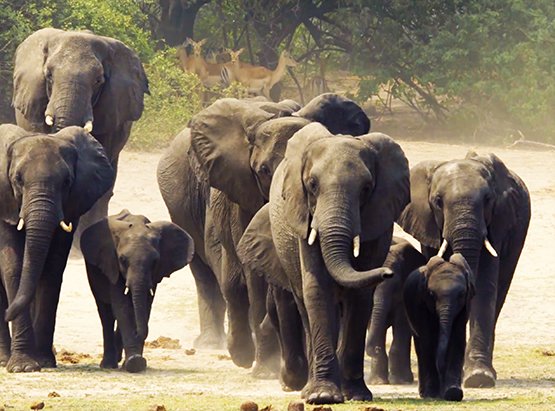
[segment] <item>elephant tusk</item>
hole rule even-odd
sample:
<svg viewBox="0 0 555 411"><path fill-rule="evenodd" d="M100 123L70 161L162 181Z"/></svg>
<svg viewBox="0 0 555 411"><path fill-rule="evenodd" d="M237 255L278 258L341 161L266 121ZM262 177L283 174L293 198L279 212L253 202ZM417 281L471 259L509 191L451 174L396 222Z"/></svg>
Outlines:
<svg viewBox="0 0 555 411"><path fill-rule="evenodd" d="M23 218L20 218L20 219L17 226L17 230L20 231L24 228L24 222Z"/></svg>
<svg viewBox="0 0 555 411"><path fill-rule="evenodd" d="M126 295L126 297L129 293L129 287L126 286L124 291L124 295Z"/></svg>
<svg viewBox="0 0 555 411"><path fill-rule="evenodd" d="M50 115L45 115L45 122L48 126L52 126L54 123L53 117Z"/></svg>
<svg viewBox="0 0 555 411"><path fill-rule="evenodd" d="M438 252L437 256L442 258L447 249L448 245L448 243L446 239L444 239Z"/></svg>
<svg viewBox="0 0 555 411"><path fill-rule="evenodd" d="M308 245L313 245L315 241L317 236L317 232L316 229L312 228L308 239Z"/></svg>
<svg viewBox="0 0 555 411"><path fill-rule="evenodd" d="M359 256L360 252L360 235L357 235L353 240L353 254L356 259Z"/></svg>
<svg viewBox="0 0 555 411"><path fill-rule="evenodd" d="M93 122L90 120L86 122L83 128L88 132L91 133L93 129Z"/></svg>
<svg viewBox="0 0 555 411"><path fill-rule="evenodd" d="M151 287L150 292L150 294L153 298L154 296L154 291Z"/></svg>
<svg viewBox="0 0 555 411"><path fill-rule="evenodd" d="M486 237L484 240L484 243L485 247L492 256L497 258L498 257L498 253L496 251L493 246Z"/></svg>
<svg viewBox="0 0 555 411"><path fill-rule="evenodd" d="M73 229L72 222L69 223L69 225L67 224L62 220L61 222L60 220L60 226L65 232L70 233L71 233Z"/></svg>

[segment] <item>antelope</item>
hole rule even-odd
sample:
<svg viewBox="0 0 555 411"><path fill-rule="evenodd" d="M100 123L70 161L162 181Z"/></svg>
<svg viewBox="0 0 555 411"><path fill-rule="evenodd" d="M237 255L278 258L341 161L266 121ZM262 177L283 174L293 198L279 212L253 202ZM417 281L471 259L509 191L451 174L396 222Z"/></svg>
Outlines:
<svg viewBox="0 0 555 411"><path fill-rule="evenodd" d="M266 98L270 99L270 90L284 75L287 67L295 67L297 64L285 49L281 54L276 69L272 70L262 66L255 66L239 61L239 55L245 50L242 48L237 51L228 50L232 61L225 63L222 72L222 79L228 84L235 80L241 83L248 88L248 91L257 94L263 94Z"/></svg>
<svg viewBox="0 0 555 411"><path fill-rule="evenodd" d="M200 79L204 86L208 87L212 87L221 83L221 72L224 64L214 63L208 63L202 56L202 47L205 43L206 39L196 42L188 37L183 44L178 50L178 56L180 60L182 69L196 74ZM189 44L193 45L193 55L191 56L186 54L185 46Z"/></svg>

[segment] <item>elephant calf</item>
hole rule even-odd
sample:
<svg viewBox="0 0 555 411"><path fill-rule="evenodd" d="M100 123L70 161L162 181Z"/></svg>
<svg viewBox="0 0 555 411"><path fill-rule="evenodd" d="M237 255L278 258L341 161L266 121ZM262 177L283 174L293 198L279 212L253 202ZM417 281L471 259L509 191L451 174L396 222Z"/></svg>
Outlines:
<svg viewBox="0 0 555 411"><path fill-rule="evenodd" d="M157 284L165 277L185 266L191 261L194 251L193 241L189 234L173 223L161 221L151 223L145 216L132 214L127 210L122 210L119 214L110 216L98 222L85 230L81 239L81 248L85 259L89 283L96 302L103 329L104 347L103 359L99 365L103 368L117 368L122 356L122 349L125 350L125 360L123 365L128 372L140 372L146 369L146 360L142 357L144 342L148 333L148 321ZM116 320L118 329L114 332L114 324Z"/></svg>
<svg viewBox="0 0 555 411"><path fill-rule="evenodd" d="M466 325L469 317L471 300L475 292L472 270L462 255L457 253L452 255L448 262L437 256L431 258L426 265L412 272L406 280L404 288L404 300L408 319L413 333L418 361L419 385L419 393L422 398L442 398L449 401L461 401L463 397L461 382L466 344Z"/></svg>

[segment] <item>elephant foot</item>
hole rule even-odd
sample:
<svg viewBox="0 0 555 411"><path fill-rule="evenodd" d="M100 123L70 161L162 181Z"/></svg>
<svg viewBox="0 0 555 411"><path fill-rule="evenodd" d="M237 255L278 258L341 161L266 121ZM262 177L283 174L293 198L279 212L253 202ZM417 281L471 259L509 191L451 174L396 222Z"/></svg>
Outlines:
<svg viewBox="0 0 555 411"><path fill-rule="evenodd" d="M368 383L372 385L380 385L389 384L388 373L388 362L387 357L383 356L383 351L379 347L369 348L368 345L366 350L368 354L372 357L370 367L371 370L368 379Z"/></svg>
<svg viewBox="0 0 555 411"><path fill-rule="evenodd" d="M462 389L458 386L451 386L446 389L443 398L448 401L461 401L463 397L463 393Z"/></svg>
<svg viewBox="0 0 555 411"><path fill-rule="evenodd" d="M465 371L464 382L464 388L491 388L495 387L495 383L496 379L495 374L492 370L485 368L479 367L481 368L476 368Z"/></svg>
<svg viewBox="0 0 555 411"><path fill-rule="evenodd" d="M126 371L132 373L136 373L141 372L145 370L147 366L147 362L145 358L138 354L134 354L127 358L124 363L124 367Z"/></svg>
<svg viewBox="0 0 555 411"><path fill-rule="evenodd" d="M304 387L301 397L306 400L307 403L312 404L329 404L344 403L344 397L341 391L337 385L331 381L319 380L310 382Z"/></svg>
<svg viewBox="0 0 555 411"><path fill-rule="evenodd" d="M267 380L274 379L278 379L278 374L275 370L271 365L272 364L262 363L256 362L253 368L252 372L252 376L256 379Z"/></svg>
<svg viewBox="0 0 555 411"><path fill-rule="evenodd" d="M299 391L306 385L308 377L308 365L306 359L302 357L295 358L297 359L285 361L282 366L280 372L280 380L283 391Z"/></svg>
<svg viewBox="0 0 555 411"><path fill-rule="evenodd" d="M366 385L362 378L357 380L345 381L342 384L342 392L346 400L359 401L372 401L373 397L371 392Z"/></svg>
<svg viewBox="0 0 555 411"><path fill-rule="evenodd" d="M103 358L99 364L100 368L107 369L117 369L119 361L116 361L116 359L112 359L104 357Z"/></svg>
<svg viewBox="0 0 555 411"><path fill-rule="evenodd" d="M254 362L255 356L255 347L252 339L250 334L246 335L242 335L239 337L235 337L229 334L227 344L230 355L234 364L240 367L245 368L250 368Z"/></svg>
<svg viewBox="0 0 555 411"><path fill-rule="evenodd" d="M6 366L10 358L10 351L0 351L0 367L2 367Z"/></svg>
<svg viewBox="0 0 555 411"><path fill-rule="evenodd" d="M440 397L439 388L434 384L420 384L419 389L419 394L421 398L438 398Z"/></svg>
<svg viewBox="0 0 555 411"><path fill-rule="evenodd" d="M57 365L56 358L53 352L48 352L50 353L38 353L35 357L42 368L57 368Z"/></svg>
<svg viewBox="0 0 555 411"><path fill-rule="evenodd" d="M385 375L372 372L371 372L367 380L370 385L385 385L390 383L387 374Z"/></svg>
<svg viewBox="0 0 555 411"><path fill-rule="evenodd" d="M22 353L13 353L10 358L6 365L7 371L11 373L31 372L40 371L41 367L39 363L29 355Z"/></svg>
<svg viewBox="0 0 555 411"><path fill-rule="evenodd" d="M225 335L211 332L204 332L199 335L194 341L193 346L198 349L225 349Z"/></svg>
<svg viewBox="0 0 555 411"><path fill-rule="evenodd" d="M400 385L409 385L413 383L414 382L414 378L413 374L409 369L408 373L407 371L403 372L391 372L389 379L389 380L391 384Z"/></svg>

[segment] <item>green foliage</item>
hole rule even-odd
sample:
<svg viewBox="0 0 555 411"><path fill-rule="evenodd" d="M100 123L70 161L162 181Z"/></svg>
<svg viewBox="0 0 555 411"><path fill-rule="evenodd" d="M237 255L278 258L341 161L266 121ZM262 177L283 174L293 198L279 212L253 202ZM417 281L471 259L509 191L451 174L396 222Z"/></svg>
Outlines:
<svg viewBox="0 0 555 411"><path fill-rule="evenodd" d="M131 147L145 149L160 148L169 141L180 131L184 128L191 117L202 108L201 99L204 89L197 76L190 73L184 73L179 66L175 57L176 49L168 48L155 54L148 64L144 65L149 80L150 96L145 96L145 107L142 117L133 127L130 142Z"/></svg>

